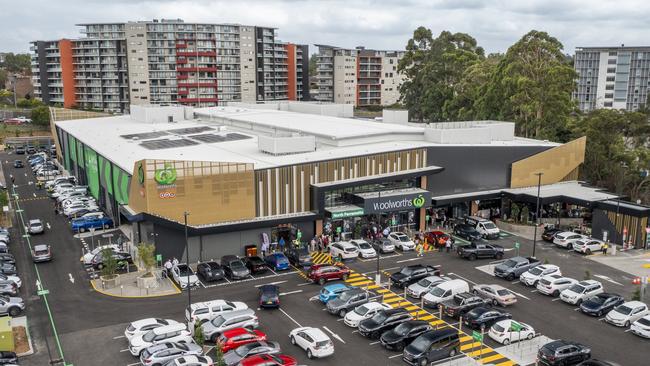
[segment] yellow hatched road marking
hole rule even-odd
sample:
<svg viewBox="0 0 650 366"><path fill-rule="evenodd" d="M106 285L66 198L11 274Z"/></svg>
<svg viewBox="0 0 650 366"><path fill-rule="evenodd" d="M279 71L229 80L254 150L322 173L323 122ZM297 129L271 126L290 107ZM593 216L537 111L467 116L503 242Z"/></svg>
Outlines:
<svg viewBox="0 0 650 366"><path fill-rule="evenodd" d="M515 365L515 362L514 362L510 360L496 364L496 366L511 366Z"/></svg>
<svg viewBox="0 0 650 366"><path fill-rule="evenodd" d="M484 345L483 349L481 351L480 346L476 349L476 350L469 353L466 354L471 357L475 357L481 355L486 355L494 351L493 350L493 349ZM500 355L499 356L501 356L498 358L502 358L504 356ZM479 345L481 344L479 343L478 343Z"/></svg>
<svg viewBox="0 0 650 366"><path fill-rule="evenodd" d="M430 322L428 322L432 325L441 325L446 323L442 320L435 320Z"/></svg>
<svg viewBox="0 0 650 366"><path fill-rule="evenodd" d="M481 345L481 343L479 342L472 342L465 344L461 345L461 351L463 351L474 348L478 349Z"/></svg>
<svg viewBox="0 0 650 366"><path fill-rule="evenodd" d="M406 308L407 311L411 311L419 309L419 307L414 305L410 306Z"/></svg>
<svg viewBox="0 0 650 366"><path fill-rule="evenodd" d="M398 307L405 307L403 306L411 305L411 303L410 302L405 300L405 301L400 302L397 306Z"/></svg>
<svg viewBox="0 0 650 366"><path fill-rule="evenodd" d="M480 361L482 364L488 363L492 361L498 360L506 357L500 354L495 354L495 355L487 357L482 358Z"/></svg>
<svg viewBox="0 0 650 366"><path fill-rule="evenodd" d="M377 293L384 294L390 292L389 290L382 288L376 291L379 292Z"/></svg>
<svg viewBox="0 0 650 366"><path fill-rule="evenodd" d="M466 336L461 336L459 339L460 342L463 343L472 339L472 337L470 336L464 335Z"/></svg>
<svg viewBox="0 0 650 366"><path fill-rule="evenodd" d="M390 304L401 301L403 299L396 297L394 298L388 299L384 299L384 301L382 302ZM394 305L397 307L400 307L396 305Z"/></svg>
<svg viewBox="0 0 650 366"><path fill-rule="evenodd" d="M369 290L373 290L379 288L379 286L377 285L372 285L365 287Z"/></svg>

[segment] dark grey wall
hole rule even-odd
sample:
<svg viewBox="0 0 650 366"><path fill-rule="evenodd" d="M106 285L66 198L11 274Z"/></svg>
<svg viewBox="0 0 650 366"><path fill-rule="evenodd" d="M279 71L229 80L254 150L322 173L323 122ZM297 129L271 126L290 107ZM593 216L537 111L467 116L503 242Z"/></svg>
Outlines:
<svg viewBox="0 0 650 366"><path fill-rule="evenodd" d="M509 187L510 173L510 165L514 162L548 149L550 147L536 146L436 146L428 148L427 165L435 165L444 167L443 171L428 177L427 182L427 188L435 196L487 190L505 188Z"/></svg>
<svg viewBox="0 0 650 366"><path fill-rule="evenodd" d="M38 41L37 46L38 54L37 52L39 72L38 76L41 87L41 96L42 100L45 104L49 104L50 100L50 95L49 91L47 71L46 52L46 42Z"/></svg>
<svg viewBox="0 0 650 366"><path fill-rule="evenodd" d="M310 92L309 65L309 61L310 57L309 52L309 45L298 45L302 50L303 57L302 62L302 81L303 101L310 101Z"/></svg>

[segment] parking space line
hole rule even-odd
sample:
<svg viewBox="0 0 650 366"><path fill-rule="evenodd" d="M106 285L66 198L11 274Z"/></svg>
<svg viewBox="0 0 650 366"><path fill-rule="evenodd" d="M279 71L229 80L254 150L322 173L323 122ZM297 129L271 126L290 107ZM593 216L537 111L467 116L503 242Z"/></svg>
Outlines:
<svg viewBox="0 0 650 366"><path fill-rule="evenodd" d="M141 365L141 362L135 362L137 363L133 363L126 365L128 366L132 366Z"/></svg>
<svg viewBox="0 0 650 366"><path fill-rule="evenodd" d="M515 292L511 290L510 290L512 293L516 295L525 299L529 300L531 299L527 297L522 294L518 293L519 292Z"/></svg>
<svg viewBox="0 0 650 366"><path fill-rule="evenodd" d="M280 293L279 296L284 296L297 293L300 293L304 290L294 290L296 291L292 291L284 293Z"/></svg>
<svg viewBox="0 0 650 366"><path fill-rule="evenodd" d="M377 341L369 343L370 346L375 345L380 343L380 341Z"/></svg>
<svg viewBox="0 0 650 366"><path fill-rule="evenodd" d="M333 332L328 328L325 326L323 326L323 330L324 329L329 333L336 339L343 343L344 344L346 343L339 335Z"/></svg>
<svg viewBox="0 0 650 366"><path fill-rule="evenodd" d="M453 273L449 272L451 273L447 273L448 275L452 275L464 280L474 285L478 284L477 283L468 279L457 274Z"/></svg>
<svg viewBox="0 0 650 366"><path fill-rule="evenodd" d="M557 298L550 300L553 302L561 300L559 297Z"/></svg>
<svg viewBox="0 0 650 366"><path fill-rule="evenodd" d="M268 268L273 274L278 275L278 273L276 273L273 269L269 268Z"/></svg>
<svg viewBox="0 0 650 366"><path fill-rule="evenodd" d="M303 326L299 323L293 318L288 314L281 308L279 308L279 310L299 327L301 327Z"/></svg>
<svg viewBox="0 0 650 366"><path fill-rule="evenodd" d="M127 349L124 349L119 351L120 353L124 352L128 352L129 351L128 347Z"/></svg>
<svg viewBox="0 0 650 366"><path fill-rule="evenodd" d="M284 280L282 281L277 281L265 284L260 284L253 286L257 288L258 288L262 286L269 285L277 285L283 283L288 282L288 280Z"/></svg>
<svg viewBox="0 0 650 366"><path fill-rule="evenodd" d="M123 335L114 337L112 338L115 339L127 338Z"/></svg>

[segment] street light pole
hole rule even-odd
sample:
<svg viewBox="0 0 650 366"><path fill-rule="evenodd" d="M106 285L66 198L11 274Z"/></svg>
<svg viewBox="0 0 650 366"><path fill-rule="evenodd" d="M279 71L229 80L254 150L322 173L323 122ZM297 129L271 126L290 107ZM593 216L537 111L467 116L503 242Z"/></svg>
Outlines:
<svg viewBox="0 0 650 366"><path fill-rule="evenodd" d="M536 248L537 234L537 230L539 223L539 212L540 198L541 182L541 178L543 174L544 173L540 172L534 174L538 176L537 194L536 201L535 222L534 232L533 245L533 251L532 256L535 257Z"/></svg>
<svg viewBox="0 0 650 366"><path fill-rule="evenodd" d="M186 285L188 296L188 309L191 305L191 301L190 280L190 273L189 268L190 264L189 255L188 229L188 218L189 212L185 211L184 214L184 232L185 236L186 254L186 260L188 268L187 273L187 280Z"/></svg>

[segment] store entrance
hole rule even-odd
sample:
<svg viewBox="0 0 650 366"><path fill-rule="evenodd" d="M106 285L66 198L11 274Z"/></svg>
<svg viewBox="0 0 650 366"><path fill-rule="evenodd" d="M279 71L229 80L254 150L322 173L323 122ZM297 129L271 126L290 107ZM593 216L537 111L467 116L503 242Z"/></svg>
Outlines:
<svg viewBox="0 0 650 366"><path fill-rule="evenodd" d="M417 224L418 220L416 210L400 211L376 214L371 214L362 216L339 219L326 218L323 223L323 233L332 237L334 241L344 241L354 239L372 239L379 238L385 231L392 232L400 231L410 235L414 234L417 230Z"/></svg>

